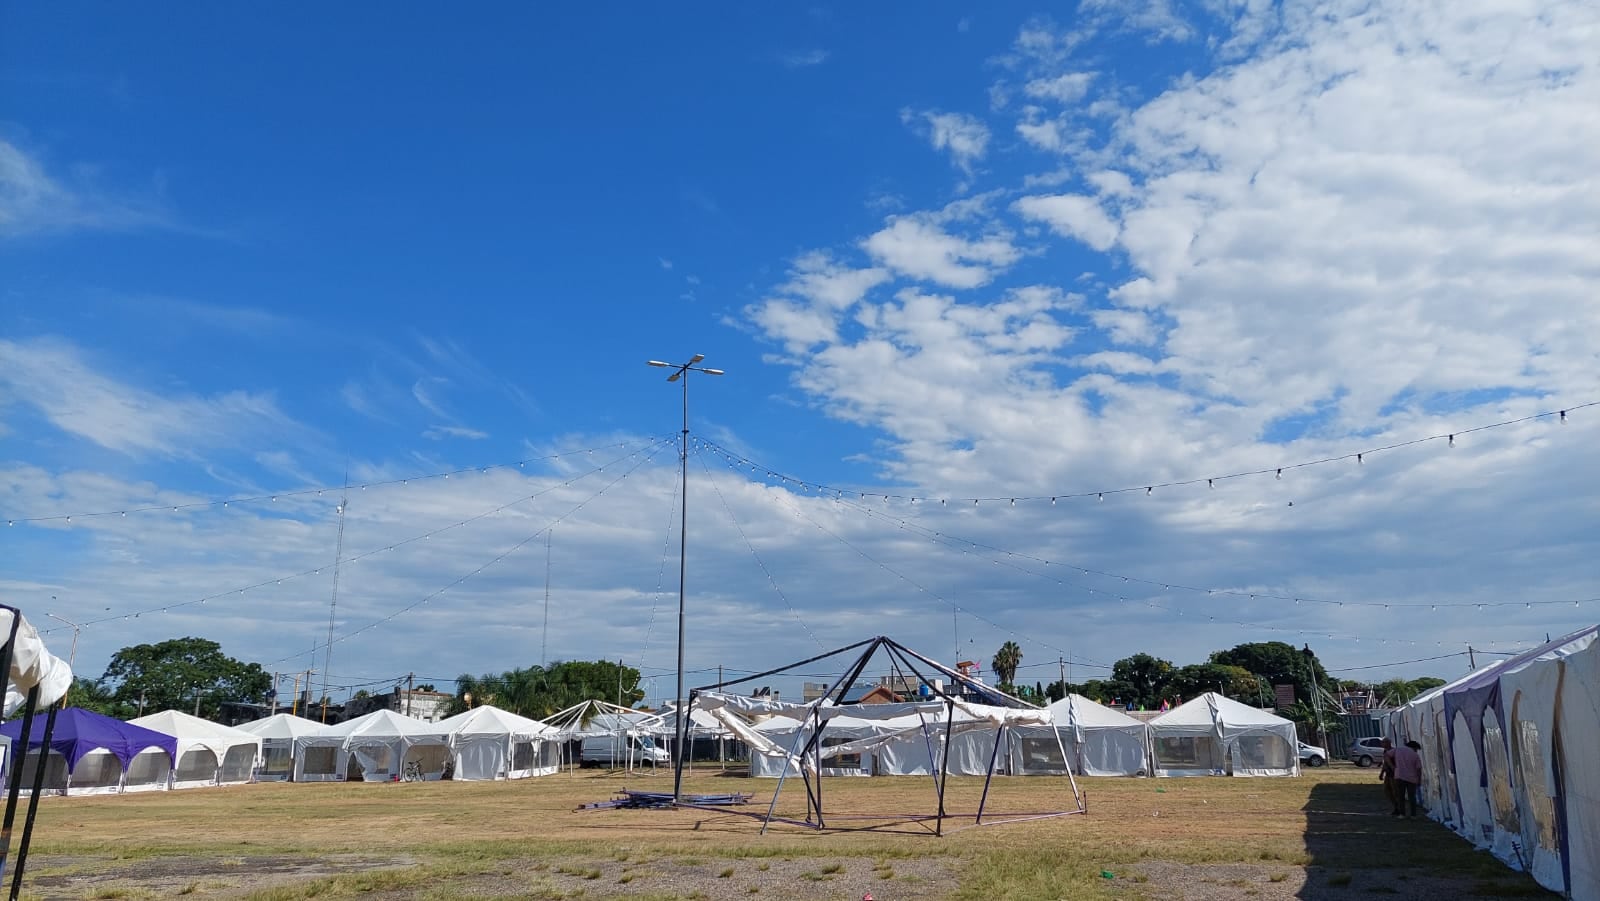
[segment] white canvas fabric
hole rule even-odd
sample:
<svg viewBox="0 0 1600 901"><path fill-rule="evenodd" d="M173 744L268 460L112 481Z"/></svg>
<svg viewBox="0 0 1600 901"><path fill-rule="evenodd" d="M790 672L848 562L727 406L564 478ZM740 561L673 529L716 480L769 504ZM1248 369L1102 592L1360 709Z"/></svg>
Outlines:
<svg viewBox="0 0 1600 901"><path fill-rule="evenodd" d="M325 724L290 714L280 713L268 717L241 724L234 728L257 736L262 740L261 761L255 774L256 779L262 781L283 781L291 779L294 773L294 742L296 738L318 734L326 728Z"/></svg>
<svg viewBox="0 0 1600 901"><path fill-rule="evenodd" d="M1299 776L1296 728L1294 722L1214 693L1205 693L1150 721L1154 771L1155 776L1231 775L1236 776Z"/></svg>
<svg viewBox="0 0 1600 901"><path fill-rule="evenodd" d="M997 772L1006 773L1012 760L1008 751L1010 728L1001 739L1000 724L1033 725L1050 722L1049 710L1000 708L968 703L957 703L946 756L946 730L950 707L942 701L852 705L789 705L755 727L741 727L733 714L741 705L718 705L712 712L751 746L751 776L772 777L797 772L798 762L791 755L807 743L815 727L811 714L824 721L822 775L929 775L942 770L954 775L986 775L993 759Z"/></svg>
<svg viewBox="0 0 1600 901"><path fill-rule="evenodd" d="M415 762L422 767L424 779L440 779L449 756L448 735L439 729L439 725L381 709L349 721L328 727L316 734L295 738L294 781L342 781L349 778L352 765L359 770L363 781L390 781L401 777L408 762Z"/></svg>
<svg viewBox="0 0 1600 901"><path fill-rule="evenodd" d="M1388 720L1391 737L1423 743L1424 775L1423 792L1429 814L1516 869L1525 868L1541 885L1581 901L1600 901L1600 757L1593 750L1600 737L1600 625L1570 634L1531 651L1485 667L1464 678L1415 699Z"/></svg>
<svg viewBox="0 0 1600 901"><path fill-rule="evenodd" d="M1023 775L1061 775L1069 764L1076 775L1133 776L1149 774L1150 730L1146 723L1075 693L1050 705L1054 728L1034 727L1017 729L1011 743L1011 773Z"/></svg>
<svg viewBox="0 0 1600 901"><path fill-rule="evenodd" d="M466 781L527 778L532 776L553 774L559 770L557 741L558 731L544 723L485 704L433 724L447 735L454 766L453 779Z"/></svg>
<svg viewBox="0 0 1600 901"><path fill-rule="evenodd" d="M0 637L9 635L15 615L17 630L12 647L12 660L10 670L7 674L3 714L7 718L25 703L28 692L35 686L39 687L38 709L42 710L57 702L66 694L72 683L72 671L66 662L50 653L36 628L24 617L7 610L0 610Z"/></svg>
<svg viewBox="0 0 1600 901"><path fill-rule="evenodd" d="M178 789L223 784L236 784L250 781L261 754L262 738L242 730L225 726L175 710L168 710L129 720L130 723L170 735L178 738L178 760L172 771L172 787Z"/></svg>

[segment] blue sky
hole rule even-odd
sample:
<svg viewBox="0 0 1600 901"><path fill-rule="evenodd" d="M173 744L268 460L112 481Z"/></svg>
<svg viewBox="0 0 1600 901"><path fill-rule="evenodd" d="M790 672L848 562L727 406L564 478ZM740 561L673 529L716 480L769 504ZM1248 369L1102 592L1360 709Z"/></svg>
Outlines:
<svg viewBox="0 0 1600 901"><path fill-rule="evenodd" d="M1592 164L1597 73L1576 38L1595 13L1574 2L1407 14L1398 6L1089 1L1043 14L935 8L651 9L485 7L466 13L368 4L335 9L12 7L0 14L0 500L8 519L164 504L399 478L588 448L636 449L677 430L678 394L642 361L701 352L730 376L694 382L695 431L728 450L809 482L923 498L1049 496L1290 464L1600 400L1593 334L1600 263ZM1430 445L1211 491L1052 507L865 513L699 452L691 460L691 559L707 626L690 664L752 667L882 632L946 657L953 640L986 659L1001 640L1022 635L1029 665L1093 645L1100 663L1144 649L1187 663L1242 640L1323 636L1328 665L1365 666L1541 636L1594 621L1596 476L1591 413L1553 432L1552 417L1484 433L1441 455ZM653 676L670 670L674 458L669 450L595 497L616 469L575 480L589 457L369 492L349 508L346 554L382 548L539 492L539 499L342 569L333 683L520 666L549 656L637 658ZM331 571L249 599L130 617L332 561L332 497L8 528L6 602L79 620L129 614L83 631L79 668L94 676L119 646L187 634L214 636L234 655L289 669L326 638ZM1017 555L1226 592L1172 601L1116 587L1006 569ZM1001 548L995 560L942 548L901 521ZM375 630L360 632L519 545L518 550ZM551 626L543 627L544 529L550 523ZM1351 599L1346 608L1267 601L1249 594ZM1363 620L1384 599L1429 605Z"/></svg>

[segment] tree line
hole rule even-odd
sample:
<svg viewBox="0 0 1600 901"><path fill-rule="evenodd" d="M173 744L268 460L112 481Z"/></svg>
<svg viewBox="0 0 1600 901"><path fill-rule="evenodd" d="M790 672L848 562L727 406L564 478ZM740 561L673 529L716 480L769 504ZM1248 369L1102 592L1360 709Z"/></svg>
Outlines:
<svg viewBox="0 0 1600 901"><path fill-rule="evenodd" d="M216 721L227 704L269 705L273 700L273 675L256 663L243 662L223 653L220 643L195 636L126 647L116 652L100 679L75 676L67 699L71 705L124 720L172 708ZM559 661L552 664L478 675L463 674L457 679L447 715L489 704L536 720L594 697L631 708L644 699L640 670L611 661ZM417 690L432 690L433 685L422 685Z"/></svg>
<svg viewBox="0 0 1600 901"><path fill-rule="evenodd" d="M1047 685L1037 681L1033 686L1015 684L1015 676L1024 654L1014 641L1006 641L990 661L1002 689L1042 704L1058 701L1070 693L1132 709L1158 710L1163 703L1174 706L1208 691L1258 707L1277 707L1275 685L1293 686L1294 704L1280 711L1286 717L1306 724L1316 720L1316 687L1333 694L1343 690L1372 690L1380 699L1402 704L1421 693L1446 683L1443 679L1428 677L1410 680L1393 680L1376 685L1331 678L1309 646L1301 649L1278 641L1246 643L1211 653L1205 662L1180 666L1144 652L1115 661L1108 676L1073 684L1059 679ZM1340 711L1325 707L1324 715Z"/></svg>

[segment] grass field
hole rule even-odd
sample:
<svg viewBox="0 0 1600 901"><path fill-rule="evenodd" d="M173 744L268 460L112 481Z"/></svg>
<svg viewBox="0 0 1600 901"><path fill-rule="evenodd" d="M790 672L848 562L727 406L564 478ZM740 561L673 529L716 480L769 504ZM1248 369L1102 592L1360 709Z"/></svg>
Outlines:
<svg viewBox="0 0 1600 901"><path fill-rule="evenodd" d="M779 825L763 837L755 819L702 811L574 810L580 804L608 799L619 788L671 790L668 776L612 775L588 771L509 783L269 784L112 797L52 798L42 801L24 888L29 898L370 898L393 899L524 898L685 898L878 899L1189 898L1193 899L1554 897L1431 822L1390 819L1372 771L1334 765L1298 779L1084 779L1089 814L972 829L938 838L916 823L877 822L874 831L814 831ZM935 803L931 779L827 779L824 809L838 816L932 812ZM991 812L1041 811L1071 806L1064 778L997 778L990 800ZM753 792L761 810L771 798L774 781L699 774L686 781L685 792ZM982 779L951 779L948 810L975 811ZM779 812L804 814L804 793L786 787Z"/></svg>

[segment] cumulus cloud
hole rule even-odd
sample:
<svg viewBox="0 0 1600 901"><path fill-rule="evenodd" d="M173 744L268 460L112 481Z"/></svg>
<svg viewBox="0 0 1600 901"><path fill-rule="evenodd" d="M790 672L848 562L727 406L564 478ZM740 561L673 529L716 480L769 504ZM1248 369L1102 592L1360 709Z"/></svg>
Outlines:
<svg viewBox="0 0 1600 901"><path fill-rule="evenodd" d="M1044 222L1059 234L1081 241L1096 250L1103 251L1110 249L1116 241L1119 230L1118 226L1094 199L1086 196L1064 195L1038 195L1021 198L1015 203L1015 210L1025 218Z"/></svg>
<svg viewBox="0 0 1600 901"><path fill-rule="evenodd" d="M973 171L973 164L984 158L990 138L990 131L982 121L968 114L930 110L918 112L903 108L900 119L927 137L934 149L948 151L954 164L969 176Z"/></svg>
<svg viewBox="0 0 1600 901"><path fill-rule="evenodd" d="M951 234L933 217L921 215L892 216L887 226L864 240L861 245L874 260L904 275L954 288L975 288L988 283L996 273L1015 263L1021 254L1005 234L996 232L971 239Z"/></svg>

